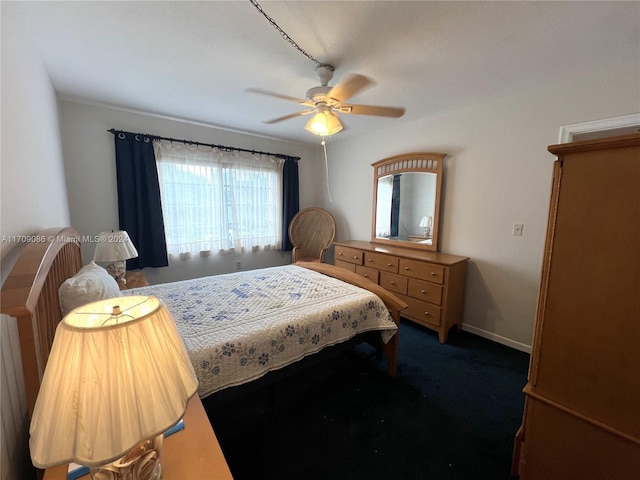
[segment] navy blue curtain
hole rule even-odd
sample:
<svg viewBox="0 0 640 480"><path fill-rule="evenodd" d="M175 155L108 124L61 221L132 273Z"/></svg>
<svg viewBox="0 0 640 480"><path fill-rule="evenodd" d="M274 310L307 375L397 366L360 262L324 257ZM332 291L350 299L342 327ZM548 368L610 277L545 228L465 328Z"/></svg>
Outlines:
<svg viewBox="0 0 640 480"><path fill-rule="evenodd" d="M401 175L399 174L393 176L392 195L391 218L390 237L397 237L399 234L400 201L400 181Z"/></svg>
<svg viewBox="0 0 640 480"><path fill-rule="evenodd" d="M283 168L283 215L282 236L283 240L282 245L282 251L291 251L293 247L288 234L288 227L292 219L299 210L299 188L298 165L298 160L294 158L286 158Z"/></svg>
<svg viewBox="0 0 640 480"><path fill-rule="evenodd" d="M148 267L162 267L168 265L168 260L157 170L152 139L143 135L124 132L114 133L115 143L119 221L119 229L127 231L139 254L137 258L127 261L127 269L133 269Z"/></svg>

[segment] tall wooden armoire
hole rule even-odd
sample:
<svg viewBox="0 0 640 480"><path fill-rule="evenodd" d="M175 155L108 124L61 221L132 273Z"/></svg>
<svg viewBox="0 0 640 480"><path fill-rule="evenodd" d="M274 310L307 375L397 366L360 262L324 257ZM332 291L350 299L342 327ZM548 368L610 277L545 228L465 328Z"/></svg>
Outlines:
<svg viewBox="0 0 640 480"><path fill-rule="evenodd" d="M523 424L516 436L514 467L522 480L621 480L640 479L640 133L597 140L550 146L548 151L558 156L555 166L528 384L525 388L526 400Z"/></svg>

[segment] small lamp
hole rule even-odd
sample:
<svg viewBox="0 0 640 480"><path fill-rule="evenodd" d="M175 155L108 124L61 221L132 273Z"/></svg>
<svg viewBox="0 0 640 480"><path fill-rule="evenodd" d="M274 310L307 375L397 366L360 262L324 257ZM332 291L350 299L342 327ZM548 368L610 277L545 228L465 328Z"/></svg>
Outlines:
<svg viewBox="0 0 640 480"><path fill-rule="evenodd" d="M431 231L432 225L433 220L431 216L423 216L419 224L419 227L422 227L424 232L424 236L425 238L430 236L431 235Z"/></svg>
<svg viewBox="0 0 640 480"><path fill-rule="evenodd" d="M160 458L163 434L184 416L189 399L195 394L198 384L192 365L171 315L159 299L148 296L125 296L91 303L72 310L58 325L34 409L30 427L30 448L33 464L40 468L72 462L89 467L93 480L154 480L161 478Z"/></svg>
<svg viewBox="0 0 640 480"><path fill-rule="evenodd" d="M94 262L108 263L105 268L120 284L125 284L126 260L137 257L138 253L129 236L126 231L115 231L113 232L103 232L99 234L94 256Z"/></svg>
<svg viewBox="0 0 640 480"><path fill-rule="evenodd" d="M320 105L317 110L317 112L309 121L305 127L306 130L316 135L325 136L329 136L339 132L343 129L343 127L338 117L331 111L330 107L324 105Z"/></svg>

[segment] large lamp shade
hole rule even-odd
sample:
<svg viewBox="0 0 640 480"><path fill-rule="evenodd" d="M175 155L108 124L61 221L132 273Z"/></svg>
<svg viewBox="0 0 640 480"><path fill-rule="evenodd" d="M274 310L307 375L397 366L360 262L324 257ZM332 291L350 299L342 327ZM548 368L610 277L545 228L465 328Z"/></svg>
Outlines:
<svg viewBox="0 0 640 480"><path fill-rule="evenodd" d="M91 303L71 311L58 326L35 406L30 428L30 447L33 464L41 468L71 462L93 467L118 459L142 441L158 436L177 423L186 411L188 401L196 393L198 382L191 363L175 324L164 304L158 298L147 296L125 296Z"/></svg>

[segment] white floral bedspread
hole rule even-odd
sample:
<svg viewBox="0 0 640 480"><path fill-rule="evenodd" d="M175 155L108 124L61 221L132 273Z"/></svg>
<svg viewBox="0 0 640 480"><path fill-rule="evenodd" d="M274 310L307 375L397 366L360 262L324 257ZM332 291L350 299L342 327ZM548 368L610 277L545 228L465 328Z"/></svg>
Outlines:
<svg viewBox="0 0 640 480"><path fill-rule="evenodd" d="M154 295L164 301L172 315L182 336L200 383L199 395L203 397L230 386L238 385L260 377L269 371L281 368L321 349L344 341L361 332L381 329L383 341L387 342L395 333L397 328L383 302L375 294L347 283L295 265L256 270L208 277L126 290L122 294L135 295Z"/></svg>

